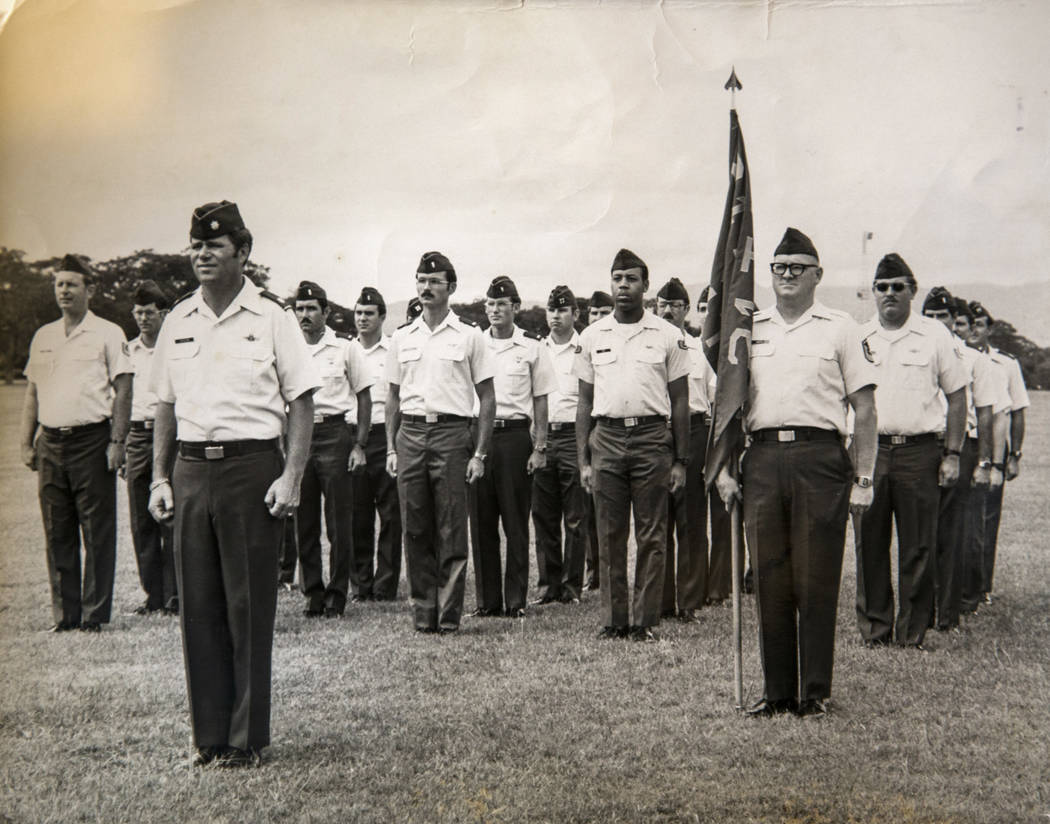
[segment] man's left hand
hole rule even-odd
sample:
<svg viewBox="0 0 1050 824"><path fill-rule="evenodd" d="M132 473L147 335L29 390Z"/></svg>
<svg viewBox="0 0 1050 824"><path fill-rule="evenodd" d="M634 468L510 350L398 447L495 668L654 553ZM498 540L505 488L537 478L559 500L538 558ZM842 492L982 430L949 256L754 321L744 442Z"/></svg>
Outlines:
<svg viewBox="0 0 1050 824"><path fill-rule="evenodd" d="M940 464L938 482L940 487L949 487L954 486L958 479L959 473L959 455L944 455Z"/></svg>
<svg viewBox="0 0 1050 824"><path fill-rule="evenodd" d="M527 473L531 475L535 471L545 468L547 461L545 453L534 450L531 454L527 462Z"/></svg>
<svg viewBox="0 0 1050 824"><path fill-rule="evenodd" d="M686 475L687 473L686 466L676 461L672 464L670 474L669 492L673 494L679 490L684 488L686 484Z"/></svg>
<svg viewBox="0 0 1050 824"><path fill-rule="evenodd" d="M1007 481L1011 481L1019 475L1019 461L1017 457L1013 455L1009 455L1006 460L1005 465L1005 478Z"/></svg>
<svg viewBox="0 0 1050 824"><path fill-rule="evenodd" d="M124 465L125 459L125 446L123 442L110 442L106 451L107 467L109 472L116 472Z"/></svg>
<svg viewBox="0 0 1050 824"><path fill-rule="evenodd" d="M355 443L351 450L349 458L348 467L349 471L353 472L359 469L365 468L367 462L365 454L363 449L360 445Z"/></svg>

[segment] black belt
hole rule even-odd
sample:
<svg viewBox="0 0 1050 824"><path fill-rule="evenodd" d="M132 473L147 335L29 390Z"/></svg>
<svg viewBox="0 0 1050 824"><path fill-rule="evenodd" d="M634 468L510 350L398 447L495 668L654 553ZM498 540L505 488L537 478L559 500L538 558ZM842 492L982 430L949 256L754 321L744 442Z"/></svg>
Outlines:
<svg viewBox="0 0 1050 824"><path fill-rule="evenodd" d="M109 426L109 418L102 421L88 424L64 427L54 427L42 426L43 431L50 437L67 437L90 432Z"/></svg>
<svg viewBox="0 0 1050 824"><path fill-rule="evenodd" d="M548 432L557 432L561 431L570 432L574 432L575 428L575 422L548 422Z"/></svg>
<svg viewBox="0 0 1050 824"><path fill-rule="evenodd" d="M937 440L937 433L925 433L916 435L898 435L878 434L878 442L880 446L893 446L908 445L932 442Z"/></svg>
<svg viewBox="0 0 1050 824"><path fill-rule="evenodd" d="M465 416L442 414L428 414L424 415L402 414L402 421L407 423L426 424L461 422L466 422L471 420Z"/></svg>
<svg viewBox="0 0 1050 824"><path fill-rule="evenodd" d="M710 425L711 419L709 413L705 412L701 412L697 413L692 413L690 416L690 423L700 420L706 425Z"/></svg>
<svg viewBox="0 0 1050 824"><path fill-rule="evenodd" d="M314 418L314 425L340 423L345 424L345 414L341 413L334 414L321 416L315 415Z"/></svg>
<svg viewBox="0 0 1050 824"><path fill-rule="evenodd" d="M179 442L179 455L183 457L212 460L216 460L267 451L272 451L278 449L278 440L273 438L268 440L246 440L215 442Z"/></svg>
<svg viewBox="0 0 1050 824"><path fill-rule="evenodd" d="M154 421L152 418L147 420L134 420L130 421L130 429L133 431L148 431L154 429Z"/></svg>
<svg viewBox="0 0 1050 824"><path fill-rule="evenodd" d="M841 441L841 436L838 431L812 427L797 427L793 428L773 428L761 429L750 433L751 441L766 443L770 442L787 443L802 441Z"/></svg>
<svg viewBox="0 0 1050 824"><path fill-rule="evenodd" d="M530 424L530 420L527 418L521 418L519 419L494 419L493 423L494 429L509 429L528 428Z"/></svg>
<svg viewBox="0 0 1050 824"><path fill-rule="evenodd" d="M661 422L666 424L667 418L662 415L648 415L644 416L617 418L600 416L595 417L597 421L604 424L619 428L629 428L644 424Z"/></svg>

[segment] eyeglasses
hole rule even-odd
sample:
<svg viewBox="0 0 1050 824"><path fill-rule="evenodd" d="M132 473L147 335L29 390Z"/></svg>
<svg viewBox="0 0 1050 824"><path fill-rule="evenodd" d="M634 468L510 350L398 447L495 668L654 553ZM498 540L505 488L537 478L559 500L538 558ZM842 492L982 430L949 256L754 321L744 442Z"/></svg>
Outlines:
<svg viewBox="0 0 1050 824"><path fill-rule="evenodd" d="M876 282L873 287L879 292L884 293L891 291L894 293L899 293L904 291L909 288L909 284L897 282L887 283L889 282Z"/></svg>
<svg viewBox="0 0 1050 824"><path fill-rule="evenodd" d="M676 310L675 311L688 308L686 302L677 300L673 301L666 301L658 298L657 303L658 309L662 311L666 309Z"/></svg>
<svg viewBox="0 0 1050 824"><path fill-rule="evenodd" d="M417 277L415 282L419 285L424 286L430 286L445 285L449 283L449 281L437 278L423 277Z"/></svg>
<svg viewBox="0 0 1050 824"><path fill-rule="evenodd" d="M816 264L809 264L793 263L789 264L778 262L770 264L770 269L773 274L778 276L782 276L788 272L793 276L800 276L807 268L816 268Z"/></svg>

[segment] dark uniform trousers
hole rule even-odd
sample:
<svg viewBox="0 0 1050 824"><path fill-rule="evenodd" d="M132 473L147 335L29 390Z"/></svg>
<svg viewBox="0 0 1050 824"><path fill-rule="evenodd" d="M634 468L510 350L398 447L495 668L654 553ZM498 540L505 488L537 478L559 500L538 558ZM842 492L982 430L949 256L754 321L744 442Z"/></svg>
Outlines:
<svg viewBox="0 0 1050 824"><path fill-rule="evenodd" d="M662 610L665 615L673 615L677 611L702 608L708 581L707 497L703 474L708 428L705 414L699 413L690 417L689 463L686 470L686 486L668 496L668 523Z"/></svg>
<svg viewBox="0 0 1050 824"><path fill-rule="evenodd" d="M731 543L731 518L723 502L716 489L712 488L708 496L708 503L710 514L710 547L705 598L706 602L720 602L730 597L732 593L731 584L732 572Z"/></svg>
<svg viewBox="0 0 1050 824"><path fill-rule="evenodd" d="M274 449L215 460L177 456L172 476L175 512L174 535L186 675L195 747L233 746L242 749L258 749L269 745L272 648L276 607L277 578L275 574L283 521L270 515L263 500L267 490L282 470L282 461L275 442Z"/></svg>
<svg viewBox="0 0 1050 824"><path fill-rule="evenodd" d="M383 600L396 600L401 569L402 547L402 533L397 484L386 471L386 441L385 424L372 424L365 448L366 466L353 475L354 512L353 523L353 549L354 557L351 579L358 586L358 595ZM378 511L380 525L377 544L375 529L375 518Z"/></svg>
<svg viewBox="0 0 1050 824"><path fill-rule="evenodd" d="M46 540L46 556L52 596L53 619L57 622L77 623L83 620L107 624L111 614L115 566L116 474L107 470L106 453L110 436L109 420L74 429L65 435L59 429L43 428L37 440L39 497ZM83 587L81 577L81 534L84 548Z"/></svg>
<svg viewBox="0 0 1050 824"><path fill-rule="evenodd" d="M526 418L505 428L494 428L483 477L475 483L473 500L476 529L473 542L473 557L477 603L478 607L493 612L525 609L529 579L529 515L531 503L531 480L527 472L527 463L533 447ZM500 527L501 520L506 541L505 573L501 576Z"/></svg>
<svg viewBox="0 0 1050 824"><path fill-rule="evenodd" d="M402 421L396 438L397 458L397 483L404 537L407 572L415 625L418 630L458 629L462 612L468 547L467 530L468 515L466 469L475 446L466 420L431 424Z"/></svg>
<svg viewBox="0 0 1050 824"><path fill-rule="evenodd" d="M599 420L590 434L591 461L599 547L599 564L604 625L620 627L630 626L627 570L629 525L632 508L635 522L636 554L633 605L634 626L654 627L660 623L665 571L664 567L668 525L667 506L673 438L665 422L654 422L622 427Z"/></svg>
<svg viewBox="0 0 1050 824"><path fill-rule="evenodd" d="M178 603L173 544L170 525L158 523L148 511L153 455L153 431L144 429L132 429L127 436L125 471L128 495L130 526L141 586L147 595L146 606L150 611L163 608L178 609Z"/></svg>
<svg viewBox="0 0 1050 824"><path fill-rule="evenodd" d="M593 496L585 494L584 504L585 508L584 538L585 544L585 584L588 588L595 589L600 588L599 557L599 548L595 510L595 506Z"/></svg>
<svg viewBox="0 0 1050 824"><path fill-rule="evenodd" d="M744 519L754 575L761 659L765 678L765 697L772 702L797 698L823 700L831 695L835 629L852 469L848 455L838 439L787 442L755 442L747 449L743 463Z"/></svg>
<svg viewBox="0 0 1050 824"><path fill-rule="evenodd" d="M860 633L864 641L888 644L894 632L893 596L890 549L893 521L896 525L898 549L898 606L895 639L901 645L922 644L934 604L933 567L937 541L937 526L940 497L938 474L942 446L932 434L919 441L898 445L885 443L880 435L873 485L873 503L860 519L860 531L856 530L857 582L856 608Z"/></svg>
<svg viewBox="0 0 1050 824"><path fill-rule="evenodd" d="M978 545L977 549L980 559L980 597L992 592L998 534L1001 517L1003 497L1006 483L1002 483L998 488L984 490L974 496L979 503L976 507L978 514L975 529L975 539ZM1002 461L1003 457L999 455L998 460Z"/></svg>
<svg viewBox="0 0 1050 824"><path fill-rule="evenodd" d="M300 501L296 516L302 591L307 599L309 610L318 611L325 607L344 611L349 586L352 555L352 481L348 466L352 442L351 428L341 420L314 424L310 450L300 488ZM322 496L324 517L330 547L329 562L329 583L326 589L323 580L321 534Z"/></svg>
<svg viewBox="0 0 1050 824"><path fill-rule="evenodd" d="M940 505L938 519L935 561L934 565L935 609L936 615L930 617L939 630L947 630L958 625L960 613L966 562L972 555L973 532L971 511L973 494L971 483L977 455L977 439L966 438L961 449L958 480L952 487L940 488Z"/></svg>
<svg viewBox="0 0 1050 824"><path fill-rule="evenodd" d="M284 518L284 524L278 558L278 577L281 584L292 584L295 580L296 567L298 563L298 547L296 517Z"/></svg>
<svg viewBox="0 0 1050 824"><path fill-rule="evenodd" d="M587 496L580 483L574 424L558 424L558 429L549 428L545 468L533 472L532 491L533 498L532 517L535 532L538 573L538 595L541 599L580 598L583 579L585 542L584 536ZM562 542L562 525L564 521L564 549Z"/></svg>

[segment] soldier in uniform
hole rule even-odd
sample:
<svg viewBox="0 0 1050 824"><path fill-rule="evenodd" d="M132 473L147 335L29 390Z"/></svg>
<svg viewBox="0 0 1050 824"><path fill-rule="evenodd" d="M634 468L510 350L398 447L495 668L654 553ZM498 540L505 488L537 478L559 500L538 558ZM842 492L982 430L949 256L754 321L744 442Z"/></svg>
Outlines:
<svg viewBox="0 0 1050 824"><path fill-rule="evenodd" d="M1019 475L1025 429L1025 411L1030 402L1019 363L1014 357L991 346L988 341L994 320L983 305L975 301L969 304L974 318L970 345L989 356L993 364L1006 376L1010 398L1009 420L1004 447L993 455L993 470L1002 472L1006 481L1011 481ZM981 511L982 525L977 533L982 561L982 601L991 603L997 540L1002 508L1003 486L992 485L983 496Z"/></svg>
<svg viewBox="0 0 1050 824"><path fill-rule="evenodd" d="M152 474L154 417L157 400L149 385L157 337L170 305L169 299L153 280L146 280L139 284L133 296L134 306L132 313L141 334L129 343L129 356L134 372L130 428L127 439L125 475L128 493L130 525L141 585L146 594L146 601L134 610L135 614L144 615L162 611L172 615L178 613L178 598L170 524L156 522L148 511L149 491Z"/></svg>
<svg viewBox="0 0 1050 824"><path fill-rule="evenodd" d="M553 369L539 336L515 326L514 318L520 307L520 298L512 279L501 275L492 281L486 293L485 309L490 325L483 337L495 367L493 383L496 407L492 440L484 474L475 484L474 494L476 530L473 551L478 616L504 615L524 618L529 578L529 515L531 504L530 474L546 464L548 413L547 395L556 387ZM500 524L506 539L506 566L501 577ZM530 428L536 432L534 444Z"/></svg>
<svg viewBox="0 0 1050 824"><path fill-rule="evenodd" d="M97 287L94 274L78 256L66 255L54 277L54 295L63 317L38 329L31 342L25 374L28 381L21 425L21 451L24 464L38 473L38 488L46 541L46 558L52 597L53 633L77 629L97 633L111 616L116 548L116 472L123 465L131 404L132 378L125 335L118 326L95 315L88 307ZM81 534L84 547L83 578L81 572Z"/></svg>
<svg viewBox="0 0 1050 824"><path fill-rule="evenodd" d="M879 262L872 287L878 314L861 328L866 353L870 353L877 373L878 447L872 506L862 516L856 535L857 577L856 611L862 640L869 646L887 645L892 639L901 646L921 648L934 608L934 563L941 487L953 487L957 481L966 420L966 368L948 330L940 323L910 312L917 281L902 257L891 252ZM890 550L893 520L897 526L899 610L894 621ZM939 434L944 430L943 449Z"/></svg>
<svg viewBox="0 0 1050 824"><path fill-rule="evenodd" d="M294 316L277 297L253 285L243 274L253 242L235 203L224 201L205 204L192 212L190 234L190 262L201 287L174 304L158 339L151 384L158 397L154 433L154 461L150 511L160 521L173 518L184 652L193 736L197 752L194 763L247 768L261 763L260 750L269 744L272 645L276 605L278 553L283 521L295 512L310 446L313 417L312 393L322 385ZM287 458L282 461L279 439L287 427Z"/></svg>
<svg viewBox="0 0 1050 824"><path fill-rule="evenodd" d="M649 285L648 267L635 253L622 248L612 263L611 286L616 298L616 312L588 326L582 334L574 372L580 380L576 433L581 483L594 497L598 530L604 626L598 637L658 641L654 630L661 618L667 524L667 496L684 486L689 459L688 392L689 355L680 330L644 310L643 299ZM636 555L632 623L628 592L627 537L632 506L635 521Z"/></svg>
<svg viewBox="0 0 1050 824"><path fill-rule="evenodd" d="M458 280L450 260L437 251L423 254L416 273L416 290L423 308L422 316L395 331L387 358L388 395L386 403L387 471L397 479L414 622L417 631L450 633L458 630L462 613L467 555L467 486L484 476L487 450L492 434L495 406L493 387L494 363L479 328L461 320L448 308ZM470 428L475 395L480 399L476 446Z"/></svg>
<svg viewBox="0 0 1050 824"><path fill-rule="evenodd" d="M322 383L313 396L313 428L309 455L302 479L296 520L302 590L306 600L304 616L338 617L343 614L350 586L353 550L352 517L353 496L351 472L365 465L363 442L367 439L371 417L370 376L365 367L361 350L347 338L327 326L330 310L325 289L310 281L301 281L295 297L295 313ZM321 535L322 496L324 517L330 548L328 586L323 581ZM347 412L356 405L357 429L352 431L346 420Z"/></svg>
<svg viewBox="0 0 1050 824"><path fill-rule="evenodd" d="M548 422L546 464L533 472L533 488L532 515L536 540L539 602L579 603L583 581L585 541L584 528L588 497L580 484L575 429L579 382L572 371L580 338L574 327L579 312L575 297L567 286L555 286L547 300L547 321L550 333L543 341L557 380L557 387L547 397ZM562 523L564 523L564 545L562 539Z"/></svg>
<svg viewBox="0 0 1050 824"><path fill-rule="evenodd" d="M832 685L835 625L848 510L861 511L870 503L875 451L874 373L859 340L855 323L843 312L829 309L814 299L823 272L815 246L804 233L789 227L774 254L771 268L776 307L755 313L750 358L751 379L744 423L750 442L742 463L743 515L754 576L761 656L765 682L764 697L747 712L755 718L793 711L804 716L825 716ZM855 411L854 445L856 473L843 444L847 425L847 404ZM724 501L740 496L740 488L725 468L716 481Z"/></svg>
<svg viewBox="0 0 1050 824"><path fill-rule="evenodd" d="M704 482L703 471L710 422L710 411L715 389L715 374L702 350L700 339L686 333L685 323L690 307L689 294L678 278L671 278L657 293L657 314L680 330L682 338L689 351L689 462L687 466L685 486L668 497L668 525L662 612L664 617L677 617L684 622L695 622L698 618L697 612L703 606L708 585L707 491Z"/></svg>
<svg viewBox="0 0 1050 824"><path fill-rule="evenodd" d="M396 600L401 569L402 535L397 485L386 471L386 450L385 405L387 393L386 367L391 338L382 332L386 314L386 306L382 295L373 287L364 287L355 305L355 319L358 335L352 344L361 350L366 370L371 381L371 426L365 446L365 466L359 468L354 477L354 575L362 594L367 594L377 601ZM379 532L376 538L375 521L378 512Z"/></svg>
<svg viewBox="0 0 1050 824"><path fill-rule="evenodd" d="M588 493L585 499L587 508L586 513L585 585L584 589L590 591L600 589L599 565L598 560L599 555L597 530L593 497ZM601 290L595 290L588 301L587 326L614 312L614 302L611 295Z"/></svg>

